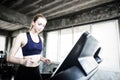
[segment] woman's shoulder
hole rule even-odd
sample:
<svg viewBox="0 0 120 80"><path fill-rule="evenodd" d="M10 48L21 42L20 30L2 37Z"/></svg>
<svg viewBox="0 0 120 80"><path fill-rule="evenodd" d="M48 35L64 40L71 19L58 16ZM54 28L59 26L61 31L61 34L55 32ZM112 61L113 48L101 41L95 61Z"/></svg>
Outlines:
<svg viewBox="0 0 120 80"><path fill-rule="evenodd" d="M21 32L23 33L19 33L16 37L20 39L24 39L26 36L26 32Z"/></svg>
<svg viewBox="0 0 120 80"><path fill-rule="evenodd" d="M26 35L25 31L24 33L20 33L16 36L20 37L24 37Z"/></svg>
<svg viewBox="0 0 120 80"><path fill-rule="evenodd" d="M44 39L43 36L42 38L41 36L40 38L43 43Z"/></svg>

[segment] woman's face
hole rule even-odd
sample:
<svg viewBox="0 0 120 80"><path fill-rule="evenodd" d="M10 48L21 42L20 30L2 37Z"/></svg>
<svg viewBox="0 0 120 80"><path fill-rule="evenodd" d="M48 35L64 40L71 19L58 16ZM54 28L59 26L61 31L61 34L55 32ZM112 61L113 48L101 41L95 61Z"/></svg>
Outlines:
<svg viewBox="0 0 120 80"><path fill-rule="evenodd" d="M44 27L45 27L47 22L45 18L43 18L39 17L34 23L33 21L33 26L34 30L38 33L42 31L43 31Z"/></svg>

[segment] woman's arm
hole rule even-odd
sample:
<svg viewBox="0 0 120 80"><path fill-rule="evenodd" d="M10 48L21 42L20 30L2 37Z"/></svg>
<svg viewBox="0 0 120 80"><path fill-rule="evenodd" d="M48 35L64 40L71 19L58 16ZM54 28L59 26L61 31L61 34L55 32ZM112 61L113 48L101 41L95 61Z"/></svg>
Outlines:
<svg viewBox="0 0 120 80"><path fill-rule="evenodd" d="M42 61L45 62L46 64L50 64L51 62L50 59L48 59L40 55L40 61ZM44 42L44 40L43 37L41 37L41 41L42 41L42 43ZM42 44L43 45L43 44Z"/></svg>
<svg viewBox="0 0 120 80"><path fill-rule="evenodd" d="M15 55L20 47L21 47L23 35L23 33L19 34L15 39L14 41L13 39L13 44L11 49L10 52L7 57L7 61L12 63L19 64L24 64L26 60L22 58L16 58Z"/></svg>

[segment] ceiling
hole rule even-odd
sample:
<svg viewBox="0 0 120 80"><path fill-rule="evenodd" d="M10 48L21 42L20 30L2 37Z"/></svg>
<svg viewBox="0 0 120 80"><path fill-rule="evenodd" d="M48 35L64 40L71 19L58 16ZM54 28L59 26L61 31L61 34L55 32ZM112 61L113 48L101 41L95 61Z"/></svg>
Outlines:
<svg viewBox="0 0 120 80"><path fill-rule="evenodd" d="M66 15L77 12L84 9L93 7L106 3L114 1L115 0L0 0L0 28L1 30L12 31L24 28L27 28L28 27L32 16L38 13L40 13L44 14L47 18L49 20L65 15Z"/></svg>

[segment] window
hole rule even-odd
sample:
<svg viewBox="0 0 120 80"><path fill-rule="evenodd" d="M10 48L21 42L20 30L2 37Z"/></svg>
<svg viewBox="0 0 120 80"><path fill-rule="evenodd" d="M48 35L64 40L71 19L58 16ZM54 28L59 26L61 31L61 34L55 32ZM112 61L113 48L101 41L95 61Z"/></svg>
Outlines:
<svg viewBox="0 0 120 80"><path fill-rule="evenodd" d="M5 50L6 38L5 36L0 35L0 50L4 51Z"/></svg>
<svg viewBox="0 0 120 80"><path fill-rule="evenodd" d="M61 34L60 41L61 45L60 43L60 51L59 56L61 56L57 58L59 58L59 61L61 61L65 58L72 48L72 29L63 29L62 31L61 29Z"/></svg>
<svg viewBox="0 0 120 80"><path fill-rule="evenodd" d="M59 40L59 35L58 37L59 31L51 31L53 32L48 32L47 35L47 42L46 46L47 44L46 49L46 57L50 58L52 62L53 61L58 61L58 57L57 57L59 53L58 48L59 50L58 44L59 46L58 42L59 44L58 38Z"/></svg>
<svg viewBox="0 0 120 80"><path fill-rule="evenodd" d="M90 25L86 25L82 26L78 26L73 28L73 37L74 35L73 40L73 44L75 44L78 40L82 34L82 33L86 31L90 32Z"/></svg>
<svg viewBox="0 0 120 80"><path fill-rule="evenodd" d="M101 64L101 68L106 70L107 68L107 70L118 71L120 69L119 62L119 52L120 52L119 50L120 48L118 44L119 44L119 36L118 25L118 21L116 20L112 21L114 20L111 21L101 22L100 23L92 24L92 31L91 31L92 33L101 44L102 48L102 51L100 56L103 58L103 62Z"/></svg>

